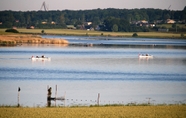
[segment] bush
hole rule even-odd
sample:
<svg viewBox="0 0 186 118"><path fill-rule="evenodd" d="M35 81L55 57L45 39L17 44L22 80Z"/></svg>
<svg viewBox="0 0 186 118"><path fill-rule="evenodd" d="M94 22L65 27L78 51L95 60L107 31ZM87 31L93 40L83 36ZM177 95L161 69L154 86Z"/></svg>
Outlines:
<svg viewBox="0 0 186 118"><path fill-rule="evenodd" d="M138 35L139 34L135 33L131 36L134 37L138 37Z"/></svg>
<svg viewBox="0 0 186 118"><path fill-rule="evenodd" d="M44 31L43 29L41 32L42 34L46 32Z"/></svg>
<svg viewBox="0 0 186 118"><path fill-rule="evenodd" d="M18 33L20 32L15 29L8 29L4 31L6 32L10 32L14 33Z"/></svg>
<svg viewBox="0 0 186 118"><path fill-rule="evenodd" d="M185 34L181 33L181 37L184 37L184 35Z"/></svg>

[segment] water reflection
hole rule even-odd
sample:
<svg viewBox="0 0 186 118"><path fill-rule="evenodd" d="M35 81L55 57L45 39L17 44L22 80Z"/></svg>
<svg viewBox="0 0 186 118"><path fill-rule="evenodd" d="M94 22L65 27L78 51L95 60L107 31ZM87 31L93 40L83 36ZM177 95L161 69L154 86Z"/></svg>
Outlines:
<svg viewBox="0 0 186 118"><path fill-rule="evenodd" d="M56 105L76 105L81 104L92 105L96 104L97 94L100 93L100 104L105 104L120 103L124 104L131 103L148 103L149 99L146 98L151 98L150 103L160 104L161 103L176 103L176 101L186 102L185 100L186 96L186 72L185 74L186 66L186 52L184 46L150 45L125 45L124 44L120 45L118 41L118 44L101 44L103 45L96 44L91 47L76 45L69 45L66 47L59 45L33 45L27 44L15 47L0 47L0 104L12 105L17 104L17 87L21 86L20 105L29 106L39 105L44 106L52 106L53 102ZM55 86L57 84L61 94L66 91L67 94L64 101L62 101L63 96L58 98L56 94L54 94L47 98L48 89L46 89L46 85ZM33 55L44 55L51 57L52 61L31 61L30 57ZM138 58L138 53L144 54L148 53L154 56L152 58Z"/></svg>
<svg viewBox="0 0 186 118"><path fill-rule="evenodd" d="M48 38L59 38L68 40L70 44L89 45L91 45L89 44L96 46L94 45L98 45L105 46L103 45L112 46L129 46L133 45L146 46L150 46L154 47L159 46L174 46L178 47L183 46L185 49L186 43L186 41L181 39L159 39L137 38L127 38L109 37L95 37L77 36L56 36L44 35L41 37Z"/></svg>
<svg viewBox="0 0 186 118"><path fill-rule="evenodd" d="M50 107L51 107L51 101L54 101L55 102L55 106L56 106L56 102L57 100L64 101L65 101L65 96L61 97L57 97L57 84L56 86L55 97L52 97L52 87L47 87L48 91L47 96L47 106Z"/></svg>

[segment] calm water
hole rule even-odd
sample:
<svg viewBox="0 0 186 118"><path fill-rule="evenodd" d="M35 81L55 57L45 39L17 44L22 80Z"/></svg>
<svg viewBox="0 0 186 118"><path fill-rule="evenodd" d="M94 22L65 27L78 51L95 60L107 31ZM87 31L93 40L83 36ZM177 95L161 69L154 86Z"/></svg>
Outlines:
<svg viewBox="0 0 186 118"><path fill-rule="evenodd" d="M0 47L0 105L17 105L17 90L19 86L21 88L20 97L20 104L24 106L46 106L47 86L48 85L52 87L52 96L55 96L55 87L57 84L57 96L60 97L65 95L66 99L65 101L57 101L57 105L63 106L74 105L93 105L97 103L96 101L99 93L100 93L100 104L114 104L116 103L125 104L133 102L138 103L147 103L150 97L150 103L155 104L160 104L165 103L169 104L182 103L186 103L186 41L182 40L162 39L133 39L128 38L124 39L120 38L111 39L100 37L95 37L47 36L43 36L49 38L65 38L72 44L96 44L96 46L89 47L81 46L44 45L24 45L13 47ZM33 61L29 58L32 56L39 56L44 55L51 58L51 61ZM137 55L140 53L155 55L153 59L139 59ZM52 102L53 105L56 102Z"/></svg>

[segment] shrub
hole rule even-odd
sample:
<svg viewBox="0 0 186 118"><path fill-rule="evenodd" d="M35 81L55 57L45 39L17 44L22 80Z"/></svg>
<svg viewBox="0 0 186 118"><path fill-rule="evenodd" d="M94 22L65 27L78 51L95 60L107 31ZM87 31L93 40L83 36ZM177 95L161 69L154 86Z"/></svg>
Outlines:
<svg viewBox="0 0 186 118"><path fill-rule="evenodd" d="M15 29L8 29L4 31L6 32L10 32L14 33L18 33L20 32Z"/></svg>
<svg viewBox="0 0 186 118"><path fill-rule="evenodd" d="M44 31L43 29L41 32L42 34L46 32Z"/></svg>
<svg viewBox="0 0 186 118"><path fill-rule="evenodd" d="M181 33L181 37L184 37L184 35L185 34Z"/></svg>
<svg viewBox="0 0 186 118"><path fill-rule="evenodd" d="M138 35L139 34L135 33L131 36L133 37L137 37Z"/></svg>

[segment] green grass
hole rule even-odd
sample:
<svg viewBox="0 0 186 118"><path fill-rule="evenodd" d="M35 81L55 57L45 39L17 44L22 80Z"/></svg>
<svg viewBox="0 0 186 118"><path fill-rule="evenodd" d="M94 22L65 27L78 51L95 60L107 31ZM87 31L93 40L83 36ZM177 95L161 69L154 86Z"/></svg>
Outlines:
<svg viewBox="0 0 186 118"><path fill-rule="evenodd" d="M160 24L156 26L161 27L172 28L172 25L174 24ZM178 26L180 28L186 28L186 25L184 24L176 24L176 26Z"/></svg>
<svg viewBox="0 0 186 118"><path fill-rule="evenodd" d="M132 36L134 32L111 32L95 31L78 30L62 29L44 29L44 31L46 34L59 35L70 35L74 36L79 35L88 36L86 35L91 36L107 36L124 37L132 37ZM177 33L157 32L137 32L138 36L138 37L153 38L181 38L181 33ZM17 29L20 33L31 34L41 34L42 29ZM7 34L3 32L7 29L0 29L0 34ZM186 36L186 32L182 34L184 34L184 36ZM186 38L186 37L182 37L182 38Z"/></svg>

